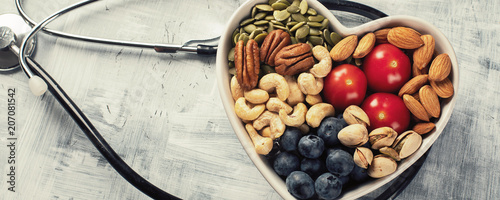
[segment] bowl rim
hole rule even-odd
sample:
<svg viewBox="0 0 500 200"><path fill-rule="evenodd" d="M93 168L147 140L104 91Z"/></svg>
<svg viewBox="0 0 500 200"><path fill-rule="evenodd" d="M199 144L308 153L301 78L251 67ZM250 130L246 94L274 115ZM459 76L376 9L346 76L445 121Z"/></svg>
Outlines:
<svg viewBox="0 0 500 200"><path fill-rule="evenodd" d="M421 147L413 154L409 157L398 163L398 167L396 171L390 175L364 184L349 191L347 194L343 193L339 198L346 199L353 199L358 198L370 193L383 186L397 177L412 165L424 154L425 154L443 131L450 118L456 102L456 96L459 85L458 81L459 75L458 63L455 52L449 41L441 31L436 27L428 22L416 17L411 16L399 15L390 16L371 21L358 26L349 28L340 23L333 13L316 0L306 0L310 6L314 8L328 19L333 30L343 36L355 34L360 36L378 29L397 26L405 26L413 28L423 34L429 34L433 36L436 42L435 52L446 53L451 57L452 69L450 77L454 87L454 95L451 97L441 102L442 108L440 119L435 121L436 127L432 132L425 135ZM221 36L216 57L216 71L219 93L227 116L234 131L247 154L259 171L279 195L285 199L295 199L287 190L284 181L275 173L270 164L265 157L256 153L253 144L244 127L244 123L238 118L234 111L234 101L231 94L230 85L230 76L228 72L227 59L227 55L232 43L227 38L231 37L234 30L238 26L240 21L249 15L252 6L261 3L267 2L267 0L250 0L243 3L232 15L226 24L225 29Z"/></svg>

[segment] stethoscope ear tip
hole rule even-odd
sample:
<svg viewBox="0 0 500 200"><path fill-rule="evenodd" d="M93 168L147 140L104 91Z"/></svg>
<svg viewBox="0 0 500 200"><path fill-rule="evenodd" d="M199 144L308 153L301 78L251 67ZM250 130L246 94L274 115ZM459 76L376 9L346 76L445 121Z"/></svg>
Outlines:
<svg viewBox="0 0 500 200"><path fill-rule="evenodd" d="M32 93L36 96L40 96L46 92L48 87L46 83L45 83L43 79L42 79L38 76L34 76L30 78L28 84L29 82L29 87Z"/></svg>

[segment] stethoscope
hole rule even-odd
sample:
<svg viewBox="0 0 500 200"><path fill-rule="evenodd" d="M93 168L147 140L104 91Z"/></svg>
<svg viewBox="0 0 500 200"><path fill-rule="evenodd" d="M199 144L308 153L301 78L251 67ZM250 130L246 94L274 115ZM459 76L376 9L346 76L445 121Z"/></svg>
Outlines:
<svg viewBox="0 0 500 200"><path fill-rule="evenodd" d="M216 46L201 44L208 42L215 41L219 38L203 40L191 40L182 45L170 44L157 44L114 40L76 35L45 28L45 26L58 17L70 11L99 0L87 0L69 6L51 15L38 23L31 19L24 11L20 0L15 0L19 15L8 14L0 16L0 51L1 60L0 72L8 72L20 67L29 79L28 85L33 94L38 96L44 94L47 89L58 101L73 119L93 144L117 172L131 184L145 194L154 199L180 199L155 186L145 179L126 164L121 158L109 145L84 114L52 77L30 56L36 45L34 37L40 31L55 36L75 40L98 43L152 49L160 53L170 53L185 52L203 55L215 55L217 50ZM344 11L357 14L373 20L388 16L384 13L369 6L353 2L337 0L318 0L330 10ZM377 199L385 199L394 198L409 184L420 168L427 157L427 152L416 163L397 178L390 187L377 197ZM4 27L1 21L7 21L11 23ZM18 63L12 61L14 57L18 57ZM18 39L23 39L20 44Z"/></svg>

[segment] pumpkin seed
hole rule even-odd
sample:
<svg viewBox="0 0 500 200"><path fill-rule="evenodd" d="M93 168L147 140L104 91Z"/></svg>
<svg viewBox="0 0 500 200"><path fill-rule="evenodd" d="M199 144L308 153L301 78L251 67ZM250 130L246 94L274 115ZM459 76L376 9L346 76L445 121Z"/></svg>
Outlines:
<svg viewBox="0 0 500 200"><path fill-rule="evenodd" d="M338 33L334 32L332 32L330 36L331 39L333 44L332 46L335 46L341 39L342 41L342 38Z"/></svg>
<svg viewBox="0 0 500 200"><path fill-rule="evenodd" d="M262 13L257 13L254 18L256 20L260 20L264 19L267 15L266 13L260 12Z"/></svg>
<svg viewBox="0 0 500 200"><path fill-rule="evenodd" d="M243 33L239 35L239 37L238 41L241 40L245 41L244 42L244 45L246 45L246 44L249 39L249 35L247 33Z"/></svg>
<svg viewBox="0 0 500 200"><path fill-rule="evenodd" d="M291 43L293 44L297 44L298 42L298 41L295 37L291 36Z"/></svg>
<svg viewBox="0 0 500 200"><path fill-rule="evenodd" d="M293 21L291 22L289 22L285 25L288 26L294 26L300 22Z"/></svg>
<svg viewBox="0 0 500 200"><path fill-rule="evenodd" d="M295 37L300 40L301 39L307 38L306 37L309 33L309 29L310 29L308 25L304 25L302 26L296 30L296 32Z"/></svg>
<svg viewBox="0 0 500 200"><path fill-rule="evenodd" d="M311 48L311 50L314 46L310 41L306 41L306 44L309 44Z"/></svg>
<svg viewBox="0 0 500 200"><path fill-rule="evenodd" d="M239 32L233 37L233 41L235 45L239 40L240 34L240 33Z"/></svg>
<svg viewBox="0 0 500 200"><path fill-rule="evenodd" d="M267 15L264 19L268 21L273 20L275 19L273 15Z"/></svg>
<svg viewBox="0 0 500 200"><path fill-rule="evenodd" d="M251 13L251 17L254 18L257 13L257 8L254 6L252 9Z"/></svg>
<svg viewBox="0 0 500 200"><path fill-rule="evenodd" d="M267 32L269 33L273 31L274 29L273 25L270 21L268 24L268 27Z"/></svg>
<svg viewBox="0 0 500 200"><path fill-rule="evenodd" d="M252 31L249 37L249 39L254 39L254 37L263 32L263 31L259 29L254 29L256 30Z"/></svg>
<svg viewBox="0 0 500 200"><path fill-rule="evenodd" d="M307 13L307 14L312 15L317 15L317 11L316 10L312 8L308 8Z"/></svg>
<svg viewBox="0 0 500 200"><path fill-rule="evenodd" d="M256 30L257 27L253 24L249 24L247 25L242 29L246 30L244 31L250 34L251 33L255 30Z"/></svg>
<svg viewBox="0 0 500 200"><path fill-rule="evenodd" d="M303 17L305 16L299 13L295 13L297 14L291 14L292 19L298 22L306 22L309 20L305 17Z"/></svg>
<svg viewBox="0 0 500 200"><path fill-rule="evenodd" d="M324 19L321 23L322 23L322 25L321 29L327 29L329 24L329 20L328 19Z"/></svg>
<svg viewBox="0 0 500 200"><path fill-rule="evenodd" d="M323 33L317 28L310 28L309 33L309 35L319 36Z"/></svg>
<svg viewBox="0 0 500 200"><path fill-rule="evenodd" d="M228 74L235 75L236 74L236 70L234 66L234 62L232 65L234 67L230 67L228 71L230 73ZM231 65L231 62L230 63Z"/></svg>
<svg viewBox="0 0 500 200"><path fill-rule="evenodd" d="M282 21L288 18L289 16L290 18L290 12L289 14L286 10L283 10L279 11L274 11L273 14L274 18L278 21Z"/></svg>
<svg viewBox="0 0 500 200"><path fill-rule="evenodd" d="M295 6L299 7L300 5L301 0L294 0L291 5L294 6Z"/></svg>
<svg viewBox="0 0 500 200"><path fill-rule="evenodd" d="M304 15L305 14L307 13L308 8L308 4L306 0L302 0L299 5L300 10L300 14Z"/></svg>
<svg viewBox="0 0 500 200"><path fill-rule="evenodd" d="M254 39L259 45L263 42L265 38L268 34L269 33L264 32L262 33L261 33L255 36Z"/></svg>
<svg viewBox="0 0 500 200"><path fill-rule="evenodd" d="M276 20L271 20L270 22L276 25L285 26L284 24Z"/></svg>
<svg viewBox="0 0 500 200"><path fill-rule="evenodd" d="M279 0L275 2L278 3L282 3L288 6L290 6L290 2L287 0Z"/></svg>
<svg viewBox="0 0 500 200"><path fill-rule="evenodd" d="M314 27L318 28L322 27L322 24L318 22L309 22L311 21L307 22L307 23L310 27Z"/></svg>
<svg viewBox="0 0 500 200"><path fill-rule="evenodd" d="M273 9L270 5L266 4L259 4L255 6L257 9L264 11L273 11Z"/></svg>
<svg viewBox="0 0 500 200"><path fill-rule="evenodd" d="M287 27L279 25L274 24L274 26L273 24L274 28L282 29L283 30L289 32L289 29Z"/></svg>
<svg viewBox="0 0 500 200"><path fill-rule="evenodd" d="M322 38L319 36L308 36L308 41L314 45L314 46L319 45L323 45L323 38Z"/></svg>
<svg viewBox="0 0 500 200"><path fill-rule="evenodd" d="M235 48L233 48L235 47L231 48L228 54L228 61L230 61L234 62L234 58Z"/></svg>
<svg viewBox="0 0 500 200"><path fill-rule="evenodd" d="M266 64L262 64L260 69L262 70L260 70L263 74L263 75L271 73L276 73L275 69L272 67Z"/></svg>
<svg viewBox="0 0 500 200"><path fill-rule="evenodd" d="M277 2L271 5L272 7L275 11L279 10L283 10L287 9L288 5L284 4L286 3L279 2Z"/></svg>
<svg viewBox="0 0 500 200"><path fill-rule="evenodd" d="M265 25L269 22L266 20L260 20L253 23L253 24L257 26Z"/></svg>
<svg viewBox="0 0 500 200"><path fill-rule="evenodd" d="M300 22L298 23L291 28L290 30L291 32L295 31L299 28L305 24L305 22Z"/></svg>
<svg viewBox="0 0 500 200"><path fill-rule="evenodd" d="M332 46L334 45L332 41L330 36L331 34L331 33L328 29L324 29L323 32L322 36L323 36L324 39L328 45Z"/></svg>
<svg viewBox="0 0 500 200"><path fill-rule="evenodd" d="M287 10L288 12L292 14L297 13L301 12L300 11L300 8L297 6L292 5L288 7Z"/></svg>
<svg viewBox="0 0 500 200"><path fill-rule="evenodd" d="M317 16L309 16L308 19L310 22L322 22L320 21L324 20L324 16L320 15L315 15Z"/></svg>
<svg viewBox="0 0 500 200"><path fill-rule="evenodd" d="M232 38L233 45L234 47L236 43L235 40L236 35L239 34L239 28L237 28L233 31Z"/></svg>
<svg viewBox="0 0 500 200"><path fill-rule="evenodd" d="M268 3L270 5L271 5L277 2L279 0L269 0Z"/></svg>
<svg viewBox="0 0 500 200"><path fill-rule="evenodd" d="M240 26L244 26L249 24L253 22L255 20L252 18L248 18L250 19L247 19L241 22L240 25Z"/></svg>
<svg viewBox="0 0 500 200"><path fill-rule="evenodd" d="M268 29L267 22L266 25L257 26L257 30L261 30L264 31Z"/></svg>

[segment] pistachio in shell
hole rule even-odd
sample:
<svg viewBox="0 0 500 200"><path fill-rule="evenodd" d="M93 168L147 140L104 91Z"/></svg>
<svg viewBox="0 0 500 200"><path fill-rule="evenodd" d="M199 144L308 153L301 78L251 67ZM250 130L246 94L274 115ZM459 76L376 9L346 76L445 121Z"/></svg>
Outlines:
<svg viewBox="0 0 500 200"><path fill-rule="evenodd" d="M369 135L369 140L371 144L371 148L377 150L383 147L391 146L394 142L398 134L396 131L389 127L381 127L371 131Z"/></svg>
<svg viewBox="0 0 500 200"><path fill-rule="evenodd" d="M373 153L369 148L363 147L357 147L354 153L353 158L355 164L362 168L367 169L369 165L371 165L373 158Z"/></svg>
<svg viewBox="0 0 500 200"><path fill-rule="evenodd" d="M405 132L404 132L400 135L397 138L392 147L396 152L398 152L400 158L403 159L411 155L418 150L422 143L422 136L414 131L410 130Z"/></svg>
<svg viewBox="0 0 500 200"><path fill-rule="evenodd" d="M353 148L356 147L364 145L368 140L368 132L365 126L364 126L360 124L353 124L346 127L339 131L338 136L339 141L345 146Z"/></svg>
<svg viewBox="0 0 500 200"><path fill-rule="evenodd" d="M370 123L369 118L365 112L358 106L354 105L351 105L344 110L343 117L347 124L361 124L367 127L368 126L370 126Z"/></svg>
<svg viewBox="0 0 500 200"><path fill-rule="evenodd" d="M384 147L379 149L380 153L381 153L390 157L397 161L399 161L402 159L399 156L398 152L396 152L393 148L389 147Z"/></svg>
<svg viewBox="0 0 500 200"><path fill-rule="evenodd" d="M368 175L373 178L381 178L391 174L395 172L397 168L397 164L395 160L388 156L386 155L380 154L376 156L375 156L372 162L367 171Z"/></svg>

